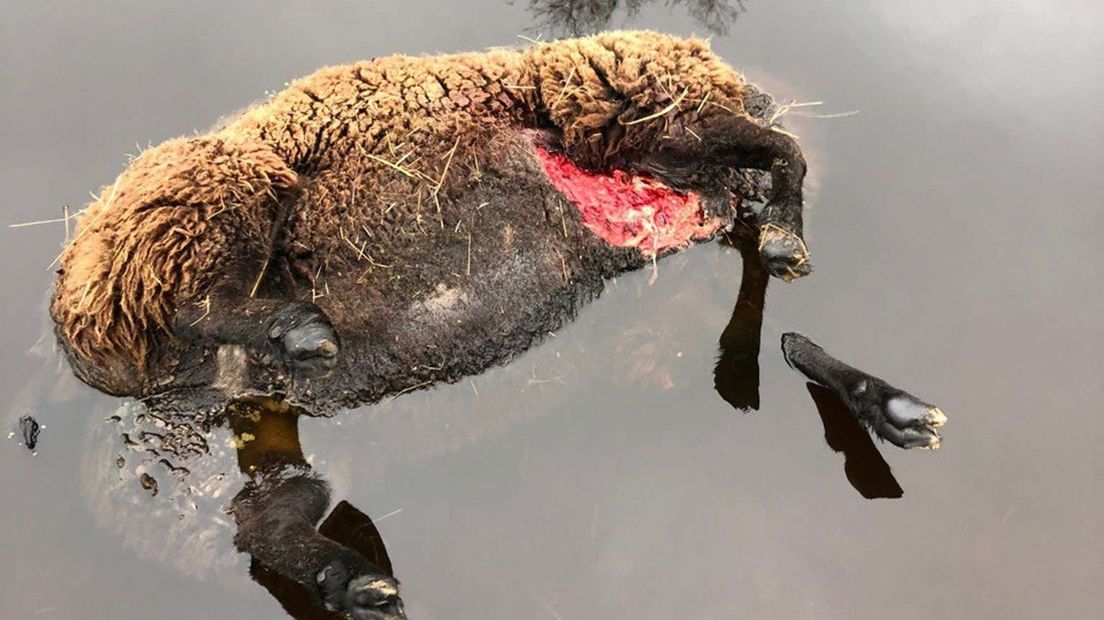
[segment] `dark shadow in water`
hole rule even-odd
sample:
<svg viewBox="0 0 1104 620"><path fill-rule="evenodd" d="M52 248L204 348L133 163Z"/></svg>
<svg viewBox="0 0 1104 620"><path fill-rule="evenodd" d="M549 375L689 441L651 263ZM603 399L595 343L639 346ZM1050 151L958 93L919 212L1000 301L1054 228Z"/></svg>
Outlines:
<svg viewBox="0 0 1104 620"><path fill-rule="evenodd" d="M597 32L609 26L615 13L622 9L630 16L634 15L646 4L653 4L658 0L528 0L529 12L536 18L538 27L546 27L556 34L579 35ZM733 21L746 9L744 0L664 0L664 5L686 7L689 14L713 33L725 34Z"/></svg>
<svg viewBox="0 0 1104 620"><path fill-rule="evenodd" d="M319 527L319 533L328 538L356 550L371 563L381 569L384 574L394 577L393 568L380 533L368 516L346 501L342 499Z"/></svg>
<svg viewBox="0 0 1104 620"><path fill-rule="evenodd" d="M380 534L369 517L344 500L339 502L318 528L314 527L329 502L329 485L314 474L303 456L297 428L303 412L271 400L235 402L228 411L230 423L238 439L238 466L250 479L232 502L231 509L239 526L234 545L251 556L250 576L272 594L288 614L297 619L324 619L349 617L323 608L319 594L333 606L342 606L353 613L351 617L382 620L404 618L393 575L393 568Z"/></svg>
<svg viewBox="0 0 1104 620"><path fill-rule="evenodd" d="M729 321L720 337L720 353L714 371L714 386L719 395L736 409L743 411L760 409L760 380L759 357L765 299L769 276L760 259L758 249L758 231L756 227L739 223L724 240L740 252L743 264L741 283L738 298ZM808 387L820 414L827 444L835 451L843 453L845 458L845 475L853 487L865 498L897 498L903 496L903 491L866 430L832 391L809 382Z"/></svg>
<svg viewBox="0 0 1104 620"><path fill-rule="evenodd" d="M320 534L356 551L370 562L381 568L385 575L393 576L392 566L381 536L371 519L346 501L341 500L317 530ZM343 615L320 608L314 594L303 585L268 568L253 559L250 564L250 576L276 599L290 616L299 620L316 620L343 619Z"/></svg>
<svg viewBox="0 0 1104 620"><path fill-rule="evenodd" d="M34 451L36 448L41 429L39 422L33 417L29 415L24 415L18 419L18 423L19 433L22 440L22 444L29 450Z"/></svg>
<svg viewBox="0 0 1104 620"><path fill-rule="evenodd" d="M889 466L881 455L868 432L833 391L810 382L806 384L822 420L826 442L831 449L844 455L844 471L849 482L865 499L903 497L903 490L893 475Z"/></svg>
<svg viewBox="0 0 1104 620"><path fill-rule="evenodd" d="M393 576L391 564L379 532L370 518L347 502L342 499L318 529L319 533L327 538L351 548L382 569L385 574ZM338 613L329 611L319 606L315 595L303 585L268 568L253 559L250 564L250 576L273 596L290 616L299 620L338 620L346 617Z"/></svg>
<svg viewBox="0 0 1104 620"><path fill-rule="evenodd" d="M720 353L714 369L714 386L719 395L734 407L740 411L758 410L760 406L759 384L760 380L759 357L761 333L766 292L769 276L760 259L758 249L758 233L755 227L738 223L734 231L725 239L740 252L743 264L741 284L737 300L730 319L720 337Z"/></svg>

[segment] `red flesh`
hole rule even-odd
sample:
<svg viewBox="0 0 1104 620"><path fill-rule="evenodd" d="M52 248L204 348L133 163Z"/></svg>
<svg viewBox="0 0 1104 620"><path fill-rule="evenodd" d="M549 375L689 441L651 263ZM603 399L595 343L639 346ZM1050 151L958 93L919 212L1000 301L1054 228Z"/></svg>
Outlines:
<svg viewBox="0 0 1104 620"><path fill-rule="evenodd" d="M584 224L608 244L620 247L635 247L643 254L650 257L668 250L685 248L694 240L710 238L724 225L720 218L705 219L698 195L673 189L653 178L617 170L608 173L583 170L564 155L536 146L536 153L551 184L579 209Z"/></svg>

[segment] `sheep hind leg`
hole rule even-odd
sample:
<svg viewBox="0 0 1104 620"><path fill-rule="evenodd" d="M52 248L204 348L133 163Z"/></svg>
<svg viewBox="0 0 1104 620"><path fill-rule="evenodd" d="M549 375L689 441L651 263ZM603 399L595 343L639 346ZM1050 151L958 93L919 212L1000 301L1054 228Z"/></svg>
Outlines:
<svg viewBox="0 0 1104 620"><path fill-rule="evenodd" d="M251 297L247 295L215 291L192 303L183 305L177 312L175 330L178 338L199 344L218 345L242 345L255 352L272 355L283 363L293 374L303 377L318 377L328 373L337 365L340 348L340 339L331 321L319 307L310 302Z"/></svg>

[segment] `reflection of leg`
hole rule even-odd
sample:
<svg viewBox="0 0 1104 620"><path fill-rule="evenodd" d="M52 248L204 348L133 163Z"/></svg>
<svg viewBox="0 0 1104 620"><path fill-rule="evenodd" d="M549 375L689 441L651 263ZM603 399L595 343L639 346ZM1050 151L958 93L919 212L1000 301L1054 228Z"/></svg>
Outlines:
<svg viewBox="0 0 1104 620"><path fill-rule="evenodd" d="M381 535L369 517L346 501L342 500L334 508L319 527L319 532L328 538L353 549L387 575L394 576L392 565Z"/></svg>
<svg viewBox="0 0 1104 620"><path fill-rule="evenodd" d="M844 455L845 461L844 467L846 477L853 487L865 498L900 498L903 494L903 490L893 475L889 466L874 445L869 435L855 417L832 390L813 383L807 383L807 388L816 406L824 427L825 440L831 449Z"/></svg>
<svg viewBox="0 0 1104 620"><path fill-rule="evenodd" d="M738 409L745 410L758 410L760 405L759 388L759 365L758 360L766 289L769 277L758 256L758 235L755 228L738 223L736 231L728 237L742 255L743 270L739 294L729 322L720 338L720 354L714 372L716 390L725 400Z"/></svg>
<svg viewBox="0 0 1104 620"><path fill-rule="evenodd" d="M282 597L293 590L287 580L298 584L329 609L357 618L382 620L404 618L402 602L398 595L398 583L390 575L390 569L374 565L352 549L323 535L316 528L330 501L329 485L311 473L302 453L297 426L300 412L279 403L262 400L236 402L230 409L232 426L239 441L238 459L240 469L252 478L231 503L238 526L234 544L262 567L252 571L257 578L277 576L262 583L287 606L291 603Z"/></svg>
<svg viewBox="0 0 1104 620"><path fill-rule="evenodd" d="M791 332L782 335L782 349L788 363L814 381L834 391L860 421L870 427L879 436L902 448L939 448L941 438L936 429L946 423L946 417L938 408L926 403L880 379L852 367L832 357L805 336Z"/></svg>
<svg viewBox="0 0 1104 620"><path fill-rule="evenodd" d="M316 591L324 605L329 609L351 614L355 618L403 618L397 582L352 550L321 535L315 528L329 502L329 493L326 483L308 474L291 475L276 473L249 482L233 501L234 514L238 524L235 545L265 567Z"/></svg>

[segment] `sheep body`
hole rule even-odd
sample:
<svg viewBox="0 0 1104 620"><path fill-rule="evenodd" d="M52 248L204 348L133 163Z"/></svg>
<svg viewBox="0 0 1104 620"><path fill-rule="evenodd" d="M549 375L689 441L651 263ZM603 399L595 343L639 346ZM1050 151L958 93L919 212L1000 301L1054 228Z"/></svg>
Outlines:
<svg viewBox="0 0 1104 620"><path fill-rule="evenodd" d="M573 316L580 305L600 293L605 279L712 235L731 222L739 197L719 167L705 169L706 181L658 156L667 140L703 139L694 129L734 116L745 118L749 86L702 41L646 32L618 32L515 49L426 57L395 56L319 70L205 135L174 139L143 152L80 216L77 232L63 253L51 309L61 343L80 378L113 394L149 395L181 388L212 390L223 397L256 392L278 393L320 409L359 403L471 374L516 355ZM579 175L623 173L654 180L658 187L693 202L694 230L662 245L610 242L549 176L547 165L552 156L568 160ZM278 306L292 299L320 307L342 338L341 362L330 376L298 382L255 334Z"/></svg>

